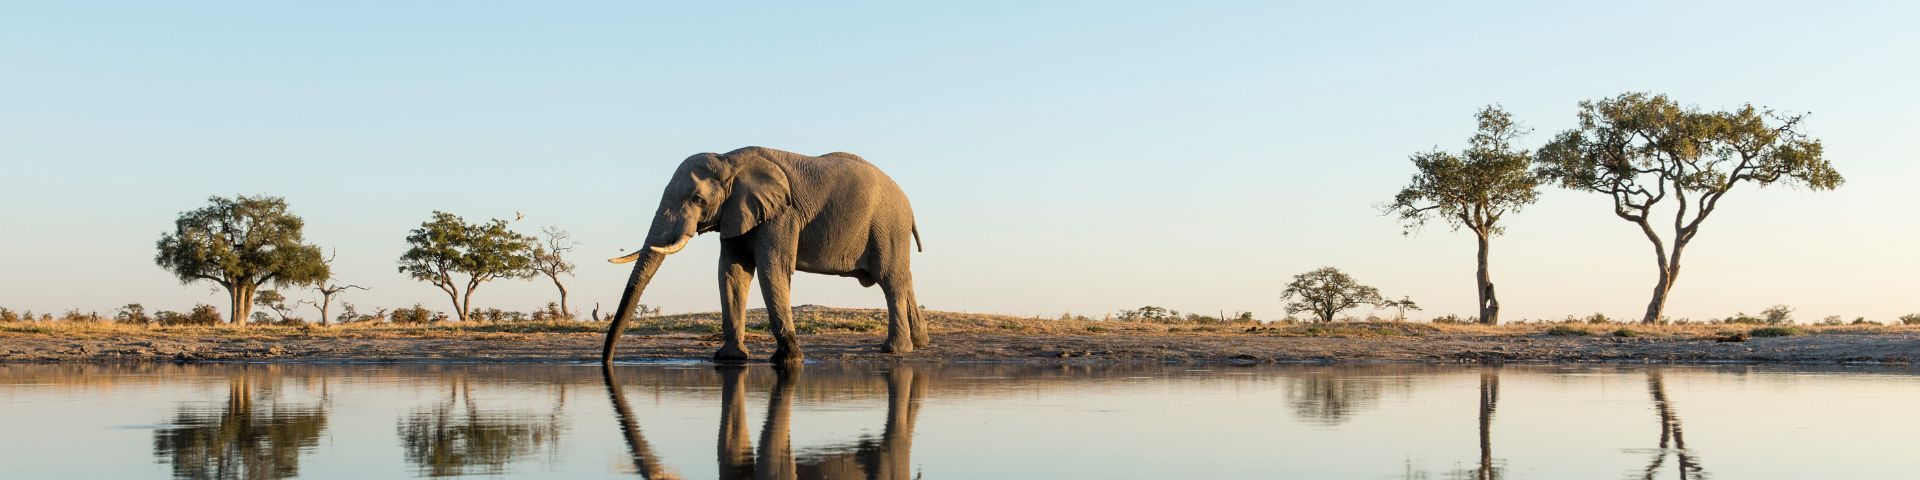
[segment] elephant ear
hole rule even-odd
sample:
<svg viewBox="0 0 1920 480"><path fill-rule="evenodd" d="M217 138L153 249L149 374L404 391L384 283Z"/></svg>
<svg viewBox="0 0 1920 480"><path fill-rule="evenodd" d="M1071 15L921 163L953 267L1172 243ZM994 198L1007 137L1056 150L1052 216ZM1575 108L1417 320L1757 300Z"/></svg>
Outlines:
<svg viewBox="0 0 1920 480"><path fill-rule="evenodd" d="M765 221L774 218L784 211L790 204L791 187L784 171L765 159L754 158L746 161L744 167L734 177L729 196L722 207L719 230L723 238L732 238L746 233Z"/></svg>

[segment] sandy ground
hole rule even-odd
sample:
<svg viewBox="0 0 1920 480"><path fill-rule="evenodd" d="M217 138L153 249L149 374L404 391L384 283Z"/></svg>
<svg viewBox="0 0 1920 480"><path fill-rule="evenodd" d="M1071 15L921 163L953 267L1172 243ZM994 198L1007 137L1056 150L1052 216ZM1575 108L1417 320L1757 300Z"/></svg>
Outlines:
<svg viewBox="0 0 1920 480"><path fill-rule="evenodd" d="M879 334L827 333L801 335L807 359L821 361L874 362L1119 363L1142 362L1203 363L1337 362L1675 362L1798 363L1871 362L1907 364L1920 357L1920 333L1799 335L1724 342L1682 336L1646 337L1439 334L1418 336L1338 337L1190 334L1055 334L976 332L935 334L934 345L900 357L877 352ZM455 333L420 337L380 336L365 338L308 335L292 331L251 335L116 334L71 336L9 332L0 334L0 362L232 361L505 362L596 362L602 336L596 333ZM717 336L686 333L649 334L624 338L619 360L705 360L718 345ZM774 348L769 338L755 334L748 347L762 361Z"/></svg>

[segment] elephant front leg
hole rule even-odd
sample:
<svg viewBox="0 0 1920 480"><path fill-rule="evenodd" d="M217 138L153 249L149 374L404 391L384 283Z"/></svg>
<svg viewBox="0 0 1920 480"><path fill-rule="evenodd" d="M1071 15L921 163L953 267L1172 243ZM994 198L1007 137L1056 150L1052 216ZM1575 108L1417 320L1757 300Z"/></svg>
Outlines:
<svg viewBox="0 0 1920 480"><path fill-rule="evenodd" d="M793 273L791 269L769 268L763 263L760 272L760 282L768 316L769 328L776 340L776 350L770 359L774 364L799 363L804 357L797 340L797 335L790 303L790 282Z"/></svg>
<svg viewBox="0 0 1920 480"><path fill-rule="evenodd" d="M714 360L726 362L744 361L749 358L749 353L745 345L745 308L753 275L752 265L739 255L729 254L730 249L723 246L719 268L719 288L721 300L722 334L722 345L714 355Z"/></svg>

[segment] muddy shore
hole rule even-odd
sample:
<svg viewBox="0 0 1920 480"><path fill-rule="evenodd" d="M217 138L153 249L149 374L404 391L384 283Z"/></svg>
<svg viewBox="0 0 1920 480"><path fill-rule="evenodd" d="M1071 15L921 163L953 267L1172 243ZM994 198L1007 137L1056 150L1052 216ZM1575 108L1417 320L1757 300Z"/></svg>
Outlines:
<svg viewBox="0 0 1920 480"><path fill-rule="evenodd" d="M808 360L840 362L971 362L1080 364L1097 363L1437 362L1442 363L1514 362L1813 363L1869 362L1907 364L1920 357L1920 334L1906 333L1797 335L1728 342L1684 336L1651 337L1437 334L1414 336L1321 337L1195 334L1089 334L967 332L935 334L934 345L900 357L877 352L880 335L864 333L806 333L800 338ZM123 333L79 336L0 332L0 363L153 361L158 362L249 361L322 362L596 362L602 336L597 333L503 333L470 332L413 337L392 335L365 337L317 335L288 331L244 335ZM719 345L715 334L666 333L628 336L619 352L620 361L703 360ZM757 360L773 351L772 339L756 333L748 344Z"/></svg>

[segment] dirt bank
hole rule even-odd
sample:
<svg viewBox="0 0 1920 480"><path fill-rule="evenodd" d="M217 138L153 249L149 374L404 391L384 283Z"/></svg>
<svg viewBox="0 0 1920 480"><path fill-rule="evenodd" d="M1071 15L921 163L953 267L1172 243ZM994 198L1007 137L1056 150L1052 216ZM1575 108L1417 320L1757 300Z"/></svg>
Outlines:
<svg viewBox="0 0 1920 480"><path fill-rule="evenodd" d="M1105 334L937 332L932 346L901 357L908 361L1071 363L1134 362L1577 362L1712 362L1791 363L1867 362L1908 363L1920 356L1920 334L1909 332L1864 334L1814 334L1725 342L1685 335L1626 337L1431 332L1417 335L1305 336L1252 333L1214 334L1157 333ZM548 333L438 332L431 335L357 335L285 329L239 333L126 332L73 335L46 333L0 332L0 362L179 361L393 361L564 362L597 360L601 334L589 332ZM715 335L688 333L631 334L622 344L620 360L704 359L719 345ZM877 352L878 334L834 332L802 335L808 359L832 361L892 361L895 357ZM774 349L770 339L756 333L749 346L760 359Z"/></svg>

